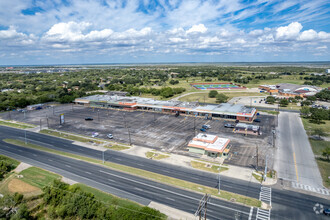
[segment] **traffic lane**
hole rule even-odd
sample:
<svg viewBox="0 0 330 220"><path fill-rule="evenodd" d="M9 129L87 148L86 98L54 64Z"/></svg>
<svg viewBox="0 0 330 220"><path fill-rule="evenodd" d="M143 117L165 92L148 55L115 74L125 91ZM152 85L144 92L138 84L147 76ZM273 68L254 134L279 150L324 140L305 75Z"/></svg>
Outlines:
<svg viewBox="0 0 330 220"><path fill-rule="evenodd" d="M272 216L275 219L325 219L324 214L318 215L316 214L313 208L317 203L321 204L325 207L330 207L329 199L326 199L296 192L282 189L281 190L273 188L272 191Z"/></svg>
<svg viewBox="0 0 330 220"><path fill-rule="evenodd" d="M106 159L123 165L130 166L176 178L212 187L217 187L217 180L218 178L216 174L211 174L186 168L168 164L143 158L125 154L124 153L108 150L105 154ZM44 146L52 149L59 150L79 155L101 159L102 155L101 151L96 150L75 145L71 141L32 132L28 132L28 140L36 140L40 142L39 144L44 143ZM260 189L260 185L223 176L221 183L222 189L231 192L233 192L251 197L258 198ZM8 138L9 137L17 138L17 133L13 134L15 132L9 132L5 129L1 129L6 127L0 127L0 128L4 137ZM20 136L24 136L24 131L16 129L7 129L10 130L18 131ZM23 137L19 138L22 140Z"/></svg>
<svg viewBox="0 0 330 220"><path fill-rule="evenodd" d="M187 212L192 207L196 208L202 195L200 194L194 193L180 189L175 188L159 183L147 180L137 177L111 170L95 165L91 165L81 161L72 161L72 159L61 157L43 152L39 156L37 150L27 149L27 152L21 152L11 146L9 148L12 153L22 154L26 157L36 159L33 155L36 154L39 161L44 157L48 157L47 159L49 163L58 168L63 170L70 169L70 172L80 175L85 178L96 180L100 183L114 187L114 186L129 193L146 198L161 203L168 205L173 207L173 202L175 202L174 208L177 208L178 205ZM228 216L233 216L233 211L238 212L246 207L230 203L215 199L211 202L215 210L222 207L221 216L216 216L223 218L225 214ZM111 179L117 183L113 185L109 182L109 178L98 174L100 171L111 176ZM192 204L189 209L186 204ZM241 215L246 215L248 210L247 210ZM85 168L83 172L81 166ZM177 203L181 200L181 204ZM209 210L212 210L211 205ZM52 161L49 161L50 157Z"/></svg>

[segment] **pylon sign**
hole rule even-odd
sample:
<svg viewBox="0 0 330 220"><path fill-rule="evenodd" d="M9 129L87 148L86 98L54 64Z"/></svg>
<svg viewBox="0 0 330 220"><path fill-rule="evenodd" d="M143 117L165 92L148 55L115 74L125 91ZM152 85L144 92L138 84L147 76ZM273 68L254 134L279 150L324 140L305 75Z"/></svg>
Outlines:
<svg viewBox="0 0 330 220"><path fill-rule="evenodd" d="M65 123L64 113L62 114L60 114L60 123L61 125Z"/></svg>

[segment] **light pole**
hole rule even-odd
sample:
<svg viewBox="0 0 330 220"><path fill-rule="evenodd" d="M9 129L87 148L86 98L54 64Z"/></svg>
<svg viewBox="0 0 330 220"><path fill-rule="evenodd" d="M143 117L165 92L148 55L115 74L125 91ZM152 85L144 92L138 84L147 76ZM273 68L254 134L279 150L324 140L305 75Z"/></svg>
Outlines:
<svg viewBox="0 0 330 220"><path fill-rule="evenodd" d="M104 155L104 151L102 151L102 157L103 165L105 162Z"/></svg>

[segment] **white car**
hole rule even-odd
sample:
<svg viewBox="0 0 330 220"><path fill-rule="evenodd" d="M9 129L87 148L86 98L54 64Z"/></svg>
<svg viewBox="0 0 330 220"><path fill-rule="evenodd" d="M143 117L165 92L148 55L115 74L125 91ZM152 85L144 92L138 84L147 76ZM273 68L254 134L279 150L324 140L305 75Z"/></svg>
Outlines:
<svg viewBox="0 0 330 220"><path fill-rule="evenodd" d="M93 132L92 135L93 139L94 138L99 136L99 133L95 132Z"/></svg>
<svg viewBox="0 0 330 220"><path fill-rule="evenodd" d="M109 139L113 139L113 135L111 134L107 134L107 136Z"/></svg>

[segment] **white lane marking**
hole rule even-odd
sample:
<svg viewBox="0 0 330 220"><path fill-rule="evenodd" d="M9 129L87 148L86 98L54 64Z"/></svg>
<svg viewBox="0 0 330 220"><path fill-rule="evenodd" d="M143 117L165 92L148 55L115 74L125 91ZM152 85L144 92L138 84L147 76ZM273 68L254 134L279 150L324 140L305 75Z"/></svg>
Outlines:
<svg viewBox="0 0 330 220"><path fill-rule="evenodd" d="M248 220L251 220L253 212L253 207L251 207L250 210L249 216Z"/></svg>
<svg viewBox="0 0 330 220"><path fill-rule="evenodd" d="M122 161L122 159L118 158L114 158L117 160Z"/></svg>
<svg viewBox="0 0 330 220"><path fill-rule="evenodd" d="M115 182L115 181L111 179L107 179L111 182Z"/></svg>
<svg viewBox="0 0 330 220"><path fill-rule="evenodd" d="M54 160L51 159L49 159L47 160L52 162Z"/></svg>
<svg viewBox="0 0 330 220"><path fill-rule="evenodd" d="M143 191L144 190L136 187L133 188L139 191Z"/></svg>
<svg viewBox="0 0 330 220"><path fill-rule="evenodd" d="M34 153L33 156L37 157L36 153L35 155Z"/></svg>
<svg viewBox="0 0 330 220"><path fill-rule="evenodd" d="M136 164L140 166L145 166L142 164Z"/></svg>
<svg viewBox="0 0 330 220"><path fill-rule="evenodd" d="M85 173L90 175L93 174L87 171L85 171Z"/></svg>
<svg viewBox="0 0 330 220"><path fill-rule="evenodd" d="M173 201L174 201L176 200L168 197L164 197L167 199Z"/></svg>
<svg viewBox="0 0 330 220"><path fill-rule="evenodd" d="M24 152L22 150L18 149L19 152Z"/></svg>
<svg viewBox="0 0 330 220"><path fill-rule="evenodd" d="M71 168L71 166L69 165L64 165L67 167Z"/></svg>
<svg viewBox="0 0 330 220"><path fill-rule="evenodd" d="M180 193L178 193L165 189L155 186L145 183L135 180L131 179L121 176L114 174L101 170L98 171L102 173L103 173L123 179L133 182L153 188L173 194L177 195L181 197L186 197L186 198L194 200L199 201L199 199L191 197L191 196L184 195ZM243 211L228 207L225 206L212 203L209 204L211 204L218 207L227 209L232 211L239 212L244 214L249 215L249 213ZM148 193L153 193L149 191Z"/></svg>

